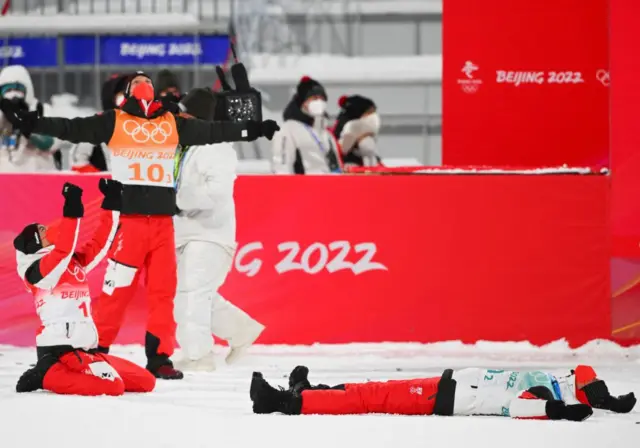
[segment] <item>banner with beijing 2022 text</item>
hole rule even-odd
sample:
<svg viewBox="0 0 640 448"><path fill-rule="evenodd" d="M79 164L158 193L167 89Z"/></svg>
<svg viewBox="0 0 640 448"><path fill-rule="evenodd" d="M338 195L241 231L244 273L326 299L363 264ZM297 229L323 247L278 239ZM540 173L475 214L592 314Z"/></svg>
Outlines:
<svg viewBox="0 0 640 448"><path fill-rule="evenodd" d="M549 166L566 164L570 166L609 166L609 151L608 4L608 0L557 0L550 2L535 0L449 0L444 2L443 23L443 163L447 165L484 165Z"/></svg>

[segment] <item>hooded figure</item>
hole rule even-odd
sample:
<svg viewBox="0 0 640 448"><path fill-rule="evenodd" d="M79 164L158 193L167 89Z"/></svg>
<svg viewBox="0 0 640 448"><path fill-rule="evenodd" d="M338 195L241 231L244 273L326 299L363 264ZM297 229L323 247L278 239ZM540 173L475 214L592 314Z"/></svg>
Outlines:
<svg viewBox="0 0 640 448"><path fill-rule="evenodd" d="M378 154L377 139L380 128L380 120L375 103L371 99L358 95L340 97L338 103L341 109L335 124L334 133L339 142L343 163L347 166L373 166L382 164Z"/></svg>
<svg viewBox="0 0 640 448"><path fill-rule="evenodd" d="M54 156L57 152L61 142L51 137L37 134L25 135L13 127L0 111L0 172L26 172L53 171L58 168L59 158ZM0 73L0 99L6 99L16 104L18 108L27 111L37 111L42 116L42 106L35 97L32 80L26 68L20 65L6 66Z"/></svg>
<svg viewBox="0 0 640 448"><path fill-rule="evenodd" d="M236 249L236 227L235 204L233 196L238 160L232 143L219 143L211 145L181 147L178 151L175 162L177 194L177 204L180 211L174 218L178 273L177 293L175 298L174 313L177 326L176 339L182 349L182 359L176 362L177 368L185 370L211 371L215 369L212 334L227 341L231 350L226 359L227 364L234 363L260 335L265 327L218 293L230 270ZM185 113L199 119L222 122L227 118L224 110L216 107L219 95L206 88L197 88L190 91L180 102Z"/></svg>
<svg viewBox="0 0 640 448"><path fill-rule="evenodd" d="M108 147L103 143L99 145L94 145L90 143L78 143L72 148L70 157L71 163L71 170L79 172L98 172L109 171L110 167L109 152ZM102 110L105 111L118 108L125 100L124 93L131 74L114 74L102 84L101 99Z"/></svg>
<svg viewBox="0 0 640 448"><path fill-rule="evenodd" d="M275 135L272 147L272 171L277 174L322 174L335 173L341 171L337 149L338 145L331 132L327 128L327 95L325 89L317 80L304 76L296 87L296 92L283 113L284 123L281 130Z"/></svg>

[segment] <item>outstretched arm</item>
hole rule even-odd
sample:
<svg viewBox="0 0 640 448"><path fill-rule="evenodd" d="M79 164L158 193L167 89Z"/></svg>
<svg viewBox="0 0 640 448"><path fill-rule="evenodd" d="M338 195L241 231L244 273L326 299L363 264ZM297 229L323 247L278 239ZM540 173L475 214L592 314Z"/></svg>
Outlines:
<svg viewBox="0 0 640 448"><path fill-rule="evenodd" d="M560 420L581 421L585 420L591 416L593 412L591 408L587 405L581 404L567 405L563 401L554 399L550 391L543 386L537 386L523 392L509 403L508 413L512 418L523 419Z"/></svg>
<svg viewBox="0 0 640 448"><path fill-rule="evenodd" d="M184 146L203 145L226 142L253 141L261 137L265 137L270 141L276 132L280 129L276 122L272 120L266 120L261 122L255 121L233 122L211 122L194 118L189 118L179 115L174 114L179 134L179 143Z"/></svg>
<svg viewBox="0 0 640 448"><path fill-rule="evenodd" d="M33 132L50 136L75 143L88 142L96 145L110 141L115 125L115 110L110 110L90 117L76 118L70 119L64 118L42 117L37 120Z"/></svg>

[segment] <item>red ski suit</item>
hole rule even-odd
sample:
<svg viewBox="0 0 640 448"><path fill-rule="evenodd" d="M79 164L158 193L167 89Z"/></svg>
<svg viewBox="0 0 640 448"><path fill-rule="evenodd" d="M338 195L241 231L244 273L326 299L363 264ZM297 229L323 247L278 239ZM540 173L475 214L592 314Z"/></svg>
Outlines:
<svg viewBox="0 0 640 448"><path fill-rule="evenodd" d="M101 296L96 305L95 318L100 337L99 346L107 350L115 340L123 321L126 309L134 294L141 270L146 270L145 282L148 307L147 330L145 345L150 368L165 363L174 352L176 326L173 313L177 282L177 266L172 215L176 212L173 171L175 151L179 143L179 134L176 119L171 113L156 112L160 115L147 118L121 110L115 113L113 132L108 143L111 152L112 176L124 185L122 212L118 232L108 255L109 261ZM152 107L160 107L154 103Z"/></svg>
<svg viewBox="0 0 640 448"><path fill-rule="evenodd" d="M39 354L43 355L34 369L46 368L42 385L44 389L61 394L92 395L121 395L124 391L139 392L149 392L155 388L155 377L145 369L123 359L99 354L90 354L85 351L97 347L98 335L91 313L91 302L87 274L103 259L116 232L119 213L106 210L101 212L101 222L95 234L82 248L77 249L81 218L63 218L54 241L55 245L44 248L34 254L27 255L17 251L18 272L34 296L36 309L41 322L36 339ZM54 357L45 354L59 354Z"/></svg>
<svg viewBox="0 0 640 448"><path fill-rule="evenodd" d="M344 390L333 389L323 390L306 390L302 392L302 414L323 414L336 415L373 413L415 415L429 415L433 414L440 376L432 378L345 384Z"/></svg>

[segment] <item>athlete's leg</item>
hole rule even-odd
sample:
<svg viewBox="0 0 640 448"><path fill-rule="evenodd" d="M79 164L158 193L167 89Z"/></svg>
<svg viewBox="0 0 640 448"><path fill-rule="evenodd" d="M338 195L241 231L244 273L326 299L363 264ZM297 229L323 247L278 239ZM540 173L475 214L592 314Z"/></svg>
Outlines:
<svg viewBox="0 0 640 448"><path fill-rule="evenodd" d="M155 376L146 369L131 362L125 359L111 355L101 355L114 369L123 381L125 392L139 392L141 393L150 392L154 390L156 382Z"/></svg>
<svg viewBox="0 0 640 448"><path fill-rule="evenodd" d="M59 394L93 396L106 395L117 396L123 394L125 387L122 380L111 366L101 358L79 351L75 351L61 357L58 363L54 364L47 372L44 377L43 384L43 389Z"/></svg>
<svg viewBox="0 0 640 448"><path fill-rule="evenodd" d="M100 350L106 352L115 339L121 326L126 308L135 292L140 268L143 264L148 246L147 242L149 237L145 224L146 217L131 215L123 215L120 219L120 227L108 254L108 264L101 294L94 308L93 317L98 329Z"/></svg>
<svg viewBox="0 0 640 448"><path fill-rule="evenodd" d="M148 217L151 223L149 231L153 234L152 245L145 261L147 271L146 282L148 309L147 331L145 343L146 354L148 359L148 369L155 372L161 365L172 365L169 358L174 353L176 324L174 318L174 298L176 293L177 279L177 266L175 248L173 224L172 218L167 216L160 216L156 217Z"/></svg>

